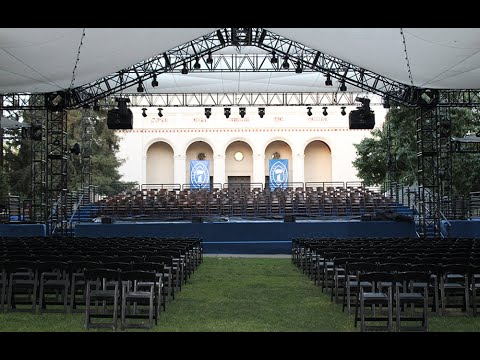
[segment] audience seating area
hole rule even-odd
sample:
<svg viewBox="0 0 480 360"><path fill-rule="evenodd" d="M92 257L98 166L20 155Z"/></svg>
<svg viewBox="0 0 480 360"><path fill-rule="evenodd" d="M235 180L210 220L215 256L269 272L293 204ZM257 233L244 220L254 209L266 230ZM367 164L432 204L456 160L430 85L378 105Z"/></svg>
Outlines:
<svg viewBox="0 0 480 360"><path fill-rule="evenodd" d="M389 198L377 192L360 185L344 185L328 186L324 184L320 186L304 186L280 188L271 191L269 187L235 186L220 188L214 188L210 191L205 189L182 189L152 188L126 192L100 200L97 204L99 208L97 216L117 216L124 217L141 215L156 218L173 217L190 218L198 216L231 216L254 217L269 217L279 215L332 216L359 216L367 213L372 214L378 211L395 210L398 205Z"/></svg>
<svg viewBox="0 0 480 360"><path fill-rule="evenodd" d="M0 238L0 262L1 312L28 311L35 314L50 311L67 313L72 312L85 312L85 328L98 327L109 327L116 331L119 318L122 330L128 327L151 327L157 322L161 312L166 310L166 304L173 300L203 260L203 243L201 239L192 238L20 238ZM109 318L109 322L94 322L94 318ZM135 319L149 319L146 324Z"/></svg>
<svg viewBox="0 0 480 360"><path fill-rule="evenodd" d="M316 284L329 294L332 302L341 303L343 310L350 314L355 312L355 327L360 320L362 331L375 330L417 330L428 331L428 318L433 312L440 316L460 314L469 314L476 316L479 299L478 295L480 275L480 246L474 238L451 238L422 240L417 238L391 239L379 238L351 238L347 239L329 238L297 238L292 241L292 262ZM453 308L460 309L446 312Z"/></svg>

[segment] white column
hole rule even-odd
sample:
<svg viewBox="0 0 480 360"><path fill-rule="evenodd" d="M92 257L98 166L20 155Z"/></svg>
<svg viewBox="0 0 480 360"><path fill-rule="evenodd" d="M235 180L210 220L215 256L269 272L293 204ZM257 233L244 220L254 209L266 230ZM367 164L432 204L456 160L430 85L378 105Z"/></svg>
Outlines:
<svg viewBox="0 0 480 360"><path fill-rule="evenodd" d="M292 168L293 172L291 181L296 182L304 182L304 161L305 155L303 154L296 154L292 156L293 160Z"/></svg>
<svg viewBox="0 0 480 360"><path fill-rule="evenodd" d="M216 184L223 184L228 181L226 181L225 170L225 155L223 154L214 154L214 173L214 177L213 182Z"/></svg>
<svg viewBox="0 0 480 360"><path fill-rule="evenodd" d="M260 183L264 184L265 180L265 154L255 154L254 152L253 157L253 177L252 182L256 183Z"/></svg>
<svg viewBox="0 0 480 360"><path fill-rule="evenodd" d="M181 184L189 183L186 178L186 156L184 155L174 155L174 183L183 185Z"/></svg>

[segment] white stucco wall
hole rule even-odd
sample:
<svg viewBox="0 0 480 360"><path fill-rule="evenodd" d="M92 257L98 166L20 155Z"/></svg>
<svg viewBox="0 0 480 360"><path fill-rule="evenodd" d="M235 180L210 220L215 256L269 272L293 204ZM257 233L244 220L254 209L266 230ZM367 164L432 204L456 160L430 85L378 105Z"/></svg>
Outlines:
<svg viewBox="0 0 480 360"><path fill-rule="evenodd" d="M147 117L142 117L140 108L131 108L134 115L133 130L120 130L116 132L121 138L118 157L125 160L120 169L123 180L146 183L147 165L147 149L157 141L165 142L170 145L174 152L173 167L173 179L175 183L188 183L188 172L187 161L193 154L187 154L188 147L198 141L203 141L210 145L213 163L210 170L214 177L214 183L227 183L225 161L235 161L226 159L226 150L233 141L243 141L250 146L252 154L253 170L252 182L264 182L266 172L265 165L270 155L265 152L269 144L278 140L286 142L291 149L290 180L304 182L304 162L306 146L314 140L321 140L331 148L331 181L359 181L352 163L356 155L354 144L358 143L365 137L370 136L370 130L348 130L348 112L356 107L346 107L347 115L342 117L340 107L328 106L328 116L322 116L322 107L312 107L313 116L308 116L306 107L301 106L279 107L266 107L266 113L263 118L259 118L257 108L247 106L245 118L241 118L238 112L238 107L232 107L230 119L225 118L222 107L212 107L212 115L208 120L204 115L204 109L199 107L178 108L180 107L164 108L162 118L158 117L156 108L147 108ZM382 106L371 106L375 112L376 128L383 124L386 111Z"/></svg>

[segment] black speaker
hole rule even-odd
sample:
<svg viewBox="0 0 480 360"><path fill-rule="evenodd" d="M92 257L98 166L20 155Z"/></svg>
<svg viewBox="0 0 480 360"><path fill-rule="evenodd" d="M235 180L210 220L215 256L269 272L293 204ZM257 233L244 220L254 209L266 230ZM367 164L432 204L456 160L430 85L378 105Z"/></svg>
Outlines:
<svg viewBox="0 0 480 360"><path fill-rule="evenodd" d="M295 215L284 215L284 220L285 224L287 222L294 222L292 223L296 222L296 218Z"/></svg>
<svg viewBox="0 0 480 360"><path fill-rule="evenodd" d="M192 223L203 223L203 218L201 217L192 217Z"/></svg>
<svg viewBox="0 0 480 360"><path fill-rule="evenodd" d="M102 217L101 219L101 223L104 224L112 224L113 222L112 218L110 217Z"/></svg>
<svg viewBox="0 0 480 360"><path fill-rule="evenodd" d="M133 115L131 110L127 108L122 110L118 109L113 109L107 112L107 125L109 129L133 129Z"/></svg>
<svg viewBox="0 0 480 360"><path fill-rule="evenodd" d="M352 110L349 114L349 129L373 129L375 125L375 116L373 112L374 111L360 109L358 110Z"/></svg>

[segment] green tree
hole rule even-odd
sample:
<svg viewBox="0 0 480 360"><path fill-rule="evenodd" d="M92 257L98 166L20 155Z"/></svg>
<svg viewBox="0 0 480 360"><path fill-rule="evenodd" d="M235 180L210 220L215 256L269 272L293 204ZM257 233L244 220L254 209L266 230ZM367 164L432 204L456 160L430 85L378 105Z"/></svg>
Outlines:
<svg viewBox="0 0 480 360"><path fill-rule="evenodd" d="M366 138L356 145L357 156L353 163L357 171L357 176L363 180L367 185L379 185L387 180L388 162L391 161L391 180L407 185L413 185L417 180L416 128L416 118L415 109L401 106L389 109L382 128L372 130L371 137ZM480 154L451 154L452 162L452 182L454 194L467 194L471 191L480 191L480 186L478 179L480 172L480 164L479 160ZM452 123L452 136L461 137L470 132L478 132L480 128L480 116L475 110L464 108L452 108L449 113Z"/></svg>
<svg viewBox="0 0 480 360"><path fill-rule="evenodd" d="M117 170L123 161L116 156L119 149L119 139L115 132L107 127L106 118L106 111L92 112L93 139L91 150L92 185L98 186L97 191L101 194L108 194L115 193L131 186L133 184L120 181L121 176ZM31 140L18 137L8 141L5 147L4 167L11 193L26 198L31 197ZM67 110L67 145L69 150L76 143L82 144L82 109ZM76 155L68 151L67 162L68 169L67 173L68 185L68 190L78 190L81 185L82 160L80 155ZM25 122L32 123L30 111L24 111L22 116Z"/></svg>

